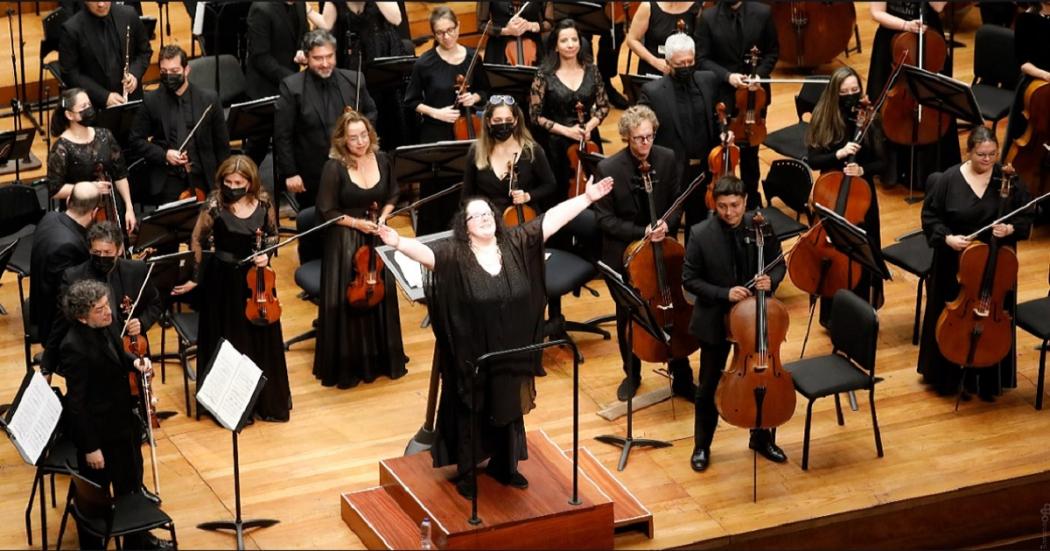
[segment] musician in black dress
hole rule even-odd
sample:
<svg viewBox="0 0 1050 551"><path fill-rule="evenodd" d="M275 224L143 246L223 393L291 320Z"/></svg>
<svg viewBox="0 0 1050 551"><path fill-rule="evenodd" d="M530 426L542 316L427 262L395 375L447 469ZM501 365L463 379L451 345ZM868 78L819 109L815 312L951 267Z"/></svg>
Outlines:
<svg viewBox="0 0 1050 551"><path fill-rule="evenodd" d="M733 305L751 296L753 292L745 286L757 273L757 251L753 242L747 239L748 227L744 220L752 220L754 212L745 212L745 187L741 180L730 174L717 181L713 190L717 216L710 217L693 228L684 259L682 286L696 297L689 331L700 340L700 375L695 401L694 446L690 461L692 469L698 472L706 470L711 458L710 448L719 417L715 402L716 392L731 349L727 336L726 318ZM775 442L775 436L770 430L751 430L749 447L772 462L782 463L788 459ZM782 262L754 280L754 289L766 291L770 297L785 276L785 266ZM777 239L768 239L763 250L764 262L767 266L782 252Z"/></svg>
<svg viewBox="0 0 1050 551"><path fill-rule="evenodd" d="M536 143L525 125L524 116L520 108L511 96L495 95L490 97L483 116L483 125L477 141L468 152L461 196L464 199L477 196L484 196L494 205L498 215L512 205L527 205L538 211L544 210L556 189L556 184L544 151ZM512 166L515 174L515 189L510 191L510 172L507 168Z"/></svg>
<svg viewBox="0 0 1050 551"><path fill-rule="evenodd" d="M1002 153L1005 158L1014 140L1024 134L1027 127L1027 120L1023 114L1025 93L1029 85L1034 81L1041 80L1050 82L1050 48L1047 48L1046 40L1050 33L1050 2L1042 2L1016 17L1014 52L1022 73L1008 120L1007 132Z"/></svg>
<svg viewBox="0 0 1050 551"><path fill-rule="evenodd" d="M760 78L769 78L779 56L779 47L770 7L761 2L722 0L712 9L704 10L695 34L698 69L714 71L721 82L717 102L724 102L730 114L735 114L735 90L749 87L744 81L751 71L745 59L752 47L757 47L760 55L755 71ZM760 169L758 159L758 147L739 142L739 135L737 144L740 148L740 175L747 188L747 206L749 210L759 207L760 199L758 188ZM768 100L773 98L768 84L762 84Z"/></svg>
<svg viewBox="0 0 1050 551"><path fill-rule="evenodd" d="M638 58L637 74L670 75L672 69L668 61L669 57L664 48L668 38L678 32L677 24L680 19L684 24L683 32L687 35L692 36L699 23L703 6L702 2L640 2L632 20L626 38L626 44Z"/></svg>
<svg viewBox="0 0 1050 551"><path fill-rule="evenodd" d="M518 37L533 41L536 48L536 65L542 61L543 51L541 33L550 31L552 25L550 21L553 17L553 2L530 1L520 16L514 16L522 6L523 2L502 0L498 1L479 0L477 4L477 19L480 29L491 17L492 25L484 53L485 64L495 64L510 65L506 55L506 49L509 44L515 49ZM519 59L517 65L525 65Z"/></svg>
<svg viewBox="0 0 1050 551"><path fill-rule="evenodd" d="M942 354L936 338L937 322L946 305L958 296L960 288L958 281L960 255L972 242L990 242L993 235L1000 239L1000 244L1015 247L1018 241L1028 236L1031 223L1030 214L1019 215L982 233L972 240L967 236L996 220L1003 200L1000 196L1001 182L1001 168L997 163L999 148L995 134L985 127L976 127L967 140L967 161L949 168L935 179L924 200L922 211L922 226L930 245L934 250L933 262L928 280L928 289L918 359L918 369L924 381L941 395L957 394L961 382L967 392L976 392L983 399L991 401L1005 389L1016 387L1016 349L1012 346L1009 354L997 366L969 370L964 382L960 366L949 362ZM1026 203L1028 194L1020 183L1012 191L1005 206L1006 213ZM1015 311L1015 291L1008 293L1004 307L1007 312Z"/></svg>
<svg viewBox="0 0 1050 551"><path fill-rule="evenodd" d="M277 237L277 207L262 187L257 167L246 155L232 155L220 165L216 174L217 187L202 205L190 242L195 258L194 274L190 280L175 287L171 294L182 295L200 286L197 294L200 316L198 333L197 384L198 390L204 384L212 360L217 352L220 338L224 338L239 352L248 356L261 370L267 381L255 405L254 415L265 421L288 421L291 401L280 320L271 324L257 325L247 318L244 307L252 292L246 285L247 270L269 265L268 255L256 255L248 265L242 266L239 261L252 255L260 246L265 247L274 243ZM205 258L206 248L210 254Z"/></svg>
<svg viewBox="0 0 1050 551"><path fill-rule="evenodd" d="M672 150L652 144L660 125L652 110L644 106L632 106L625 111L618 124L618 130L627 147L600 162L595 171L595 178L611 177L614 181L613 191L600 200L595 207L597 222L603 233L602 261L627 277L623 257L625 250L630 243L652 234L652 241L657 243L677 233L679 216L663 221L654 228L649 206L651 200L655 202L654 209L656 216L662 216L680 194L680 167ZM628 346L627 333L630 321L629 312L616 304L617 337L625 376L617 390L617 398L625 400L636 392L641 379L641 362ZM675 358L668 363L672 377L672 389L678 394L692 398L694 389L688 358ZM651 197L644 188L640 164L644 161L649 163L653 192Z"/></svg>
<svg viewBox="0 0 1050 551"><path fill-rule="evenodd" d="M363 381L369 384L381 375L395 380L406 373L396 286L389 268L380 272L385 290L381 302L372 308L353 308L347 300L347 287L363 275L355 264L355 255L360 247L372 246L377 228L395 207L399 196L399 186L393 175L390 158L380 150L375 130L368 118L350 109L336 121L329 158L322 172L317 208L320 222L346 215L326 230L322 259L321 286L316 348L313 372L324 386L353 387ZM366 214L374 204L377 218L372 221Z"/></svg>
<svg viewBox="0 0 1050 551"><path fill-rule="evenodd" d="M96 109L101 109L122 104L129 100L142 99L141 81L150 63L152 52L149 38L134 8L110 2L83 2L85 9L77 13L64 23L60 38L59 61L66 86L84 89Z"/></svg>
<svg viewBox="0 0 1050 551"><path fill-rule="evenodd" d="M546 297L543 286L535 283L544 280L544 241L611 189L613 183L608 179L590 185L579 196L562 202L527 224L507 229L486 198L471 198L455 217L452 237L427 244L399 235L385 224L378 231L384 242L430 270L424 274L428 309L436 341L434 369L440 369L442 386L437 417L437 440L431 450L435 467L457 464L456 487L467 498L475 493L469 473L475 465L491 457L485 472L503 484L525 489L529 482L518 470L518 461L528 458L523 415L535 407L535 377L544 375L541 354L510 356L483 366L474 380L474 363L482 354L542 343ZM478 434L472 449L471 433L472 403L478 419ZM471 464L472 453L477 463Z"/></svg>
<svg viewBox="0 0 1050 551"><path fill-rule="evenodd" d="M131 231L137 224L127 177L127 168L121 148L113 134L107 129L93 126L97 112L85 92L78 88L71 88L62 92L59 98L59 104L51 118L51 134L57 138L52 142L47 158L48 184L52 199L60 201L69 197L74 184L78 182L95 182L104 201L115 207L124 230ZM111 195L114 187L118 196L115 201Z"/></svg>
<svg viewBox="0 0 1050 551"><path fill-rule="evenodd" d="M559 183L558 197L566 197L568 184L575 176L569 165L567 151L570 146L577 146L581 140L590 140L601 147L601 138L597 128L609 114L609 101L599 70L593 63L589 49L584 46L574 22L567 19L559 22L548 37L545 57L531 86L530 115L533 127L537 129L537 137L543 141L556 179ZM576 107L578 102L583 105L584 121L582 125L578 122Z"/></svg>

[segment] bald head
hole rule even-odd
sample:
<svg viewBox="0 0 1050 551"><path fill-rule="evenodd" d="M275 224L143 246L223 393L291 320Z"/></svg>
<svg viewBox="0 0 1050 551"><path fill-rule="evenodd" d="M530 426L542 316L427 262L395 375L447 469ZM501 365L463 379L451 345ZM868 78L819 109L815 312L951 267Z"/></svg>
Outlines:
<svg viewBox="0 0 1050 551"><path fill-rule="evenodd" d="M96 184L92 182L80 182L75 184L67 201L67 210L74 215L81 216L89 214L92 210L98 206L100 193Z"/></svg>

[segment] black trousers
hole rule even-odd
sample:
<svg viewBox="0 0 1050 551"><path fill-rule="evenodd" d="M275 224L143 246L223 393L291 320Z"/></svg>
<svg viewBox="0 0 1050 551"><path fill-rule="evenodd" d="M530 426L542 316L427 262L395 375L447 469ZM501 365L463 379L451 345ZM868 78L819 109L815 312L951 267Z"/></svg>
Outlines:
<svg viewBox="0 0 1050 551"><path fill-rule="evenodd" d="M746 210L754 210L760 206L760 197L758 187L760 177L759 154L759 146L748 146L740 145L740 177L744 184L747 193L746 206Z"/></svg>
<svg viewBox="0 0 1050 551"><path fill-rule="evenodd" d="M617 339L625 375L637 379L641 378L641 361L633 352L627 338L628 332L632 330L630 326L631 320L629 311L617 304L615 312L616 317ZM668 370L675 379L691 380L692 376L690 363L688 358L672 358L668 363Z"/></svg>
<svg viewBox="0 0 1050 551"><path fill-rule="evenodd" d="M143 462L140 441L134 437L123 440L103 443L101 447L104 463L104 469L93 469L88 466L85 452L78 453L79 474L105 489L112 485L112 496L119 496L140 491L142 486ZM103 549L102 538L92 535L78 523L78 534L81 549ZM129 549L145 548L144 532L125 536L124 548Z"/></svg>
<svg viewBox="0 0 1050 551"><path fill-rule="evenodd" d="M694 404L695 411L694 426L694 449L709 449L718 423L719 415L715 402L715 395L730 352L730 343L727 341L717 344L702 343L700 349L700 362L699 379ZM760 442L771 441L773 437L770 430L751 430L751 440Z"/></svg>

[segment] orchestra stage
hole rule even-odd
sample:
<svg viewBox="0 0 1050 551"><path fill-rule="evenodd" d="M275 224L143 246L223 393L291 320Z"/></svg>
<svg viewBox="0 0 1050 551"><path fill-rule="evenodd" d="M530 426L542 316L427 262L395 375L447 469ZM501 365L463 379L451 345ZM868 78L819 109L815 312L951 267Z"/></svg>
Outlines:
<svg viewBox="0 0 1050 551"><path fill-rule="evenodd" d="M614 530L611 542L616 549L687 548L1045 548L1050 512L1050 409L1034 410L1040 341L1019 330L1017 337L1018 385L990 404L975 397L955 408L955 397L941 397L923 386L915 369L917 347L912 344L916 278L895 268L879 318L876 402L885 455L877 458L867 394L859 394L857 412L843 399L844 425L837 425L833 399L819 400L814 408L809 470L801 470L805 400L799 399L793 418L777 430L777 441L790 458L785 465L757 459L757 502L752 501L752 460L747 431L721 424L714 438L711 467L701 475L690 470L694 414L691 402L678 398L641 409L634 417L635 436L671 441L672 448L634 450L624 472L615 471L621 450L595 441L596 435L625 433L626 420L607 421L596 413L613 403L622 374L615 340L574 333L586 361L580 365L580 441L593 465L607 472L652 515L652 538L636 522ZM401 318L409 374L397 380L382 379L345 390L322 387L312 374L314 341L295 344L287 354L293 405L290 423L254 423L240 435L240 475L244 517L280 519L280 524L247 534L248 548L361 549L370 543L353 532L343 518L343 495L381 485L380 462L400 457L423 421L431 365L433 334L421 325L426 311L401 297ZM157 431L162 507L174 519L181 548L233 548L232 536L195 529L198 523L234 517L234 483L229 433L209 420L196 421L183 410L183 373L177 361L169 361L154 385L160 409L178 412ZM572 445L572 361L565 351L547 351L544 362L548 375L537 380L537 408L525 417L527 430L546 433L552 449L567 451ZM28 548L23 518L34 473L8 442L0 445L0 548ZM17 278L8 271L0 280L0 390L0 403L12 400L24 373L23 332ZM317 306L298 297L292 274L298 263L292 247L274 259L284 314L282 322L285 339L311 329ZM1044 225L1019 246L1019 302L1046 296L1050 237ZM878 187L884 244L919 227L920 204L906 203L907 187ZM799 358L806 330L809 299L786 280L777 295L789 308L791 327L781 353L785 362ZM562 310L568 319L581 320L613 313L613 304L603 283L593 282L600 296L564 297ZM977 13L971 10L955 36L965 47L956 50L956 79L970 82ZM822 73L847 62L865 75L874 28L863 4L857 4L863 53L840 57ZM798 87L776 89L768 124L773 130L796 122L792 98ZM48 545L54 547L69 477L57 476L57 507L46 506ZM814 322L805 356L829 353L828 334ZM639 396L668 385L646 364ZM614 128L620 112L615 110L600 128L614 150L621 147ZM40 546L40 515L37 502L31 513L34 548ZM761 154L764 172L778 155L764 148ZM0 63L8 64L7 37L0 37ZM69 526L62 545L76 546L75 529ZM173 330L166 332L167 350L178 349ZM155 351L159 350L160 329L148 333ZM6 67L0 74L0 88L9 86ZM41 139L33 153L47 159ZM0 130L10 130L11 118L2 118ZM407 232L406 218L392 224ZM146 484L152 488L147 451ZM38 168L27 179L43 175Z"/></svg>

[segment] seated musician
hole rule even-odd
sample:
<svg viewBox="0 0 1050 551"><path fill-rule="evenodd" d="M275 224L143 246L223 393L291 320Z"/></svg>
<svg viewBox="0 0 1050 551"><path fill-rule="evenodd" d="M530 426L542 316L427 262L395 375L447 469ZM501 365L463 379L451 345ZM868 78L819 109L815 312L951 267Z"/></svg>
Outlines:
<svg viewBox="0 0 1050 551"><path fill-rule="evenodd" d="M177 45L167 45L160 51L158 63L161 77L161 87L144 95L143 108L138 110L129 138L129 147L151 166L147 192L138 194L144 204L159 205L179 199L181 194L205 196L211 189L211 180L219 164L230 154L229 141L222 106L216 93L201 88L189 82L190 69L186 52ZM212 109L202 118L210 105ZM199 120L201 124L194 130ZM185 141L185 149L180 149Z"/></svg>
<svg viewBox="0 0 1050 551"><path fill-rule="evenodd" d="M683 270L683 286L696 297L690 331L700 342L700 366L699 385L695 399L695 421L694 446L690 461L692 469L699 472L708 468L711 456L710 448L719 417L715 402L716 391L731 348L727 335L726 316L734 304L752 295L746 284L757 273L756 254L753 243L747 242L744 221L753 218L753 212L745 213L746 195L744 183L733 175L721 177L713 189L717 216L706 219L691 230L693 234L687 247ZM768 430L752 430L749 446L768 459L780 464L788 459L775 442L775 434ZM755 288L772 293L785 276L785 266L780 264L755 280ZM781 252L779 241L772 239L766 242L764 252L767 265Z"/></svg>
<svg viewBox="0 0 1050 551"><path fill-rule="evenodd" d="M556 188L554 177L544 151L534 142L525 122L523 113L512 97L504 95L495 95L490 97L483 116L483 122L479 136L468 152L467 157L473 161L466 164L461 197L465 198L481 195L489 199L496 208L498 214L511 205L527 204L535 210L543 210ZM514 191L509 190L509 167L513 162L516 173Z"/></svg>
<svg viewBox="0 0 1050 551"><path fill-rule="evenodd" d="M103 487L117 497L140 491L142 484L141 425L132 412L134 401L130 391L128 374L134 370L147 373L152 369L149 359L134 360L124 350L118 335L123 327L115 322L109 302L109 288L103 283L90 279L73 283L63 298L63 308L72 325L61 343L60 356L65 369L67 404L72 436L78 455L79 474ZM154 537L148 532L137 532L124 536L124 547L131 549L171 549L171 542ZM81 549L103 549L102 540L77 527Z"/></svg>
<svg viewBox="0 0 1050 551"><path fill-rule="evenodd" d="M1016 93L1009 117L1006 137L1002 153L1005 160L1013 141L1024 134L1028 126L1027 119L1023 112L1025 108L1025 94L1030 84L1039 80L1050 82L1050 48L1046 48L1046 40L1050 33L1050 2L1040 2L1038 6L1033 6L1027 11L1017 16L1015 31L1015 59L1020 65L1022 77L1016 89ZM1050 190L1032 189L1033 193Z"/></svg>
<svg viewBox="0 0 1050 551"><path fill-rule="evenodd" d="M654 209L658 216L666 212L679 194L680 168L672 150L653 144L654 138L660 125L654 112L646 106L634 106L625 111L618 124L619 134L628 147L600 162L595 172L594 178L612 177L614 181L613 191L598 202L595 207L598 224L604 234L602 260L611 267L624 274L623 255L628 244L651 234L655 243L677 233L678 217L660 223L654 229L649 204L650 200L655 201ZM640 384L641 372L640 360L627 346L626 337L630 320L629 312L617 306L616 312L617 333L625 377L617 389L617 397L622 401L633 395ZM694 389L688 358L672 359L669 367L673 380L672 388L677 395L693 397ZM649 163L653 189L650 199L643 186L639 165L644 161Z"/></svg>
<svg viewBox="0 0 1050 551"><path fill-rule="evenodd" d="M141 80L149 65L152 53L149 39L136 11L130 7L108 2L94 2L84 1L85 9L72 16L63 26L63 31L60 38L59 61L66 86L83 88L87 93L93 106L98 110L126 103L125 92L128 100L142 99Z"/></svg>

